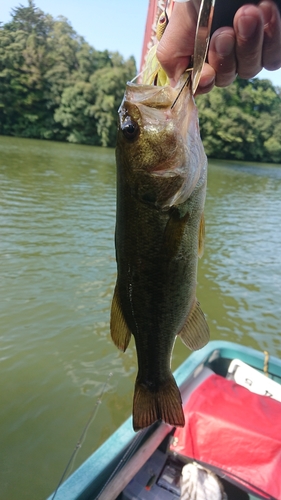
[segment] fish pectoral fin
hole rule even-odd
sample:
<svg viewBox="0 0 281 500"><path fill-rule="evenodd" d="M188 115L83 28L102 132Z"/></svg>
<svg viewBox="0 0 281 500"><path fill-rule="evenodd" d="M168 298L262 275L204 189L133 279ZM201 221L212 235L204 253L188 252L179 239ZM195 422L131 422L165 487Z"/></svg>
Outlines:
<svg viewBox="0 0 281 500"><path fill-rule="evenodd" d="M166 381L161 384L157 390L151 390L147 385L136 380L133 407L133 428L136 431L149 426L158 420L162 420L170 425L183 427L185 423L184 412L183 414L181 395L174 378L171 373L170 376Z"/></svg>
<svg viewBox="0 0 281 500"><path fill-rule="evenodd" d="M187 318L185 323L179 335L184 344L191 350L197 350L201 348L208 343L210 335L209 328L204 314L200 307L199 302L195 299L193 307L190 313Z"/></svg>
<svg viewBox="0 0 281 500"><path fill-rule="evenodd" d="M187 212L181 217L179 210L174 206L170 211L170 215L167 223L165 229L162 248L163 248L163 251L168 258L169 259L174 259L178 252L182 243L182 241L186 225L190 216L191 215Z"/></svg>
<svg viewBox="0 0 281 500"><path fill-rule="evenodd" d="M119 349L125 352L128 346L131 337L131 333L124 318L120 303L119 294L117 285L116 285L112 302L111 311L110 326L111 336L114 343Z"/></svg>
<svg viewBox="0 0 281 500"><path fill-rule="evenodd" d="M204 249L205 229L205 224L204 211L201 216L200 224L199 229L198 248L198 256L200 259L203 255Z"/></svg>

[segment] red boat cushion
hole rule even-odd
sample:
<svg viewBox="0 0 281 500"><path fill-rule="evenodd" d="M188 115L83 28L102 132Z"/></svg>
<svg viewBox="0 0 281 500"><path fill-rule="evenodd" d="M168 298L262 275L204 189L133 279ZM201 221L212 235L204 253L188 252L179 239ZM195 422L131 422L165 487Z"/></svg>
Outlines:
<svg viewBox="0 0 281 500"><path fill-rule="evenodd" d="M228 476L230 480L247 487L249 491L256 493L267 499L281 499L281 403L268 397L258 395L239 385L218 375L214 374L207 379L194 391L184 407L186 422L185 427L176 429L174 443L171 447L172 451L212 466Z"/></svg>

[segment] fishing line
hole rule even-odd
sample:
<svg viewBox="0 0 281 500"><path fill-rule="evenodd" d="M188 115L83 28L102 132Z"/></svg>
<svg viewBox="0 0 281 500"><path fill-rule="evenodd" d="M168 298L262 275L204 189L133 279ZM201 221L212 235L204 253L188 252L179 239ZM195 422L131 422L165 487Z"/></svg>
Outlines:
<svg viewBox="0 0 281 500"><path fill-rule="evenodd" d="M79 449L81 448L86 436L88 430L91 424L94 420L96 416L103 397L107 387L109 384L109 380L113 373L109 373L108 377L104 384L102 389L100 395L96 401L93 411L92 411L88 420L73 451L67 464L57 486L51 499L54 500L57 493L61 485L64 480L66 475L69 471L70 467L73 465L75 457Z"/></svg>
<svg viewBox="0 0 281 500"><path fill-rule="evenodd" d="M142 75L144 71L142 71L136 75L130 82L131 83L132 83Z"/></svg>
<svg viewBox="0 0 281 500"><path fill-rule="evenodd" d="M190 69L189 72L188 76L186 80L179 91L179 92L177 96L171 106L171 109L173 109L179 98L182 92L186 85L187 86L189 84L191 76Z"/></svg>

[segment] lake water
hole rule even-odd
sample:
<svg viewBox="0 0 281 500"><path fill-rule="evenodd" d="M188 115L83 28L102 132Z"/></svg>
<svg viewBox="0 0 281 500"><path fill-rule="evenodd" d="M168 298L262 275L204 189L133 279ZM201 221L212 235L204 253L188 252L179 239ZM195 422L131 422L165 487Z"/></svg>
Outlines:
<svg viewBox="0 0 281 500"><path fill-rule="evenodd" d="M105 392L97 416L75 461L75 468L106 439L130 414L136 368L135 348L133 340L124 355L111 342L109 331L109 312L116 274L114 247L115 201L115 163L113 150L93 147L0 137L0 374L0 450L0 498L7 500L44 499L54 490L85 425L105 384ZM211 338L236 341L281 357L281 166L249 164L210 161L205 215L206 221L205 253L200 262L198 278L198 296L211 328ZM190 353L179 340L174 349L173 368L177 367Z"/></svg>

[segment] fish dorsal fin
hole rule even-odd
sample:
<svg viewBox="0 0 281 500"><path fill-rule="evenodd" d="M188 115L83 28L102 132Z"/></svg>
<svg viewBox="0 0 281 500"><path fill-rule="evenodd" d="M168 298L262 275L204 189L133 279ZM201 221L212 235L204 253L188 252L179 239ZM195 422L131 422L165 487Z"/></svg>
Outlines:
<svg viewBox="0 0 281 500"><path fill-rule="evenodd" d="M193 307L187 318L185 323L179 335L184 344L191 350L197 350L201 348L206 345L209 340L210 333L208 325L206 321L205 316L202 310L201 310L199 302L195 299Z"/></svg>
<svg viewBox="0 0 281 500"><path fill-rule="evenodd" d="M205 229L205 224L204 211L201 216L200 224L199 228L199 232L198 249L198 255L200 259L203 255L204 249Z"/></svg>
<svg viewBox="0 0 281 500"><path fill-rule="evenodd" d="M127 348L130 341L131 333L127 325L121 308L118 289L118 286L116 285L112 302L111 311L110 328L112 340L117 347L124 352L125 352Z"/></svg>

